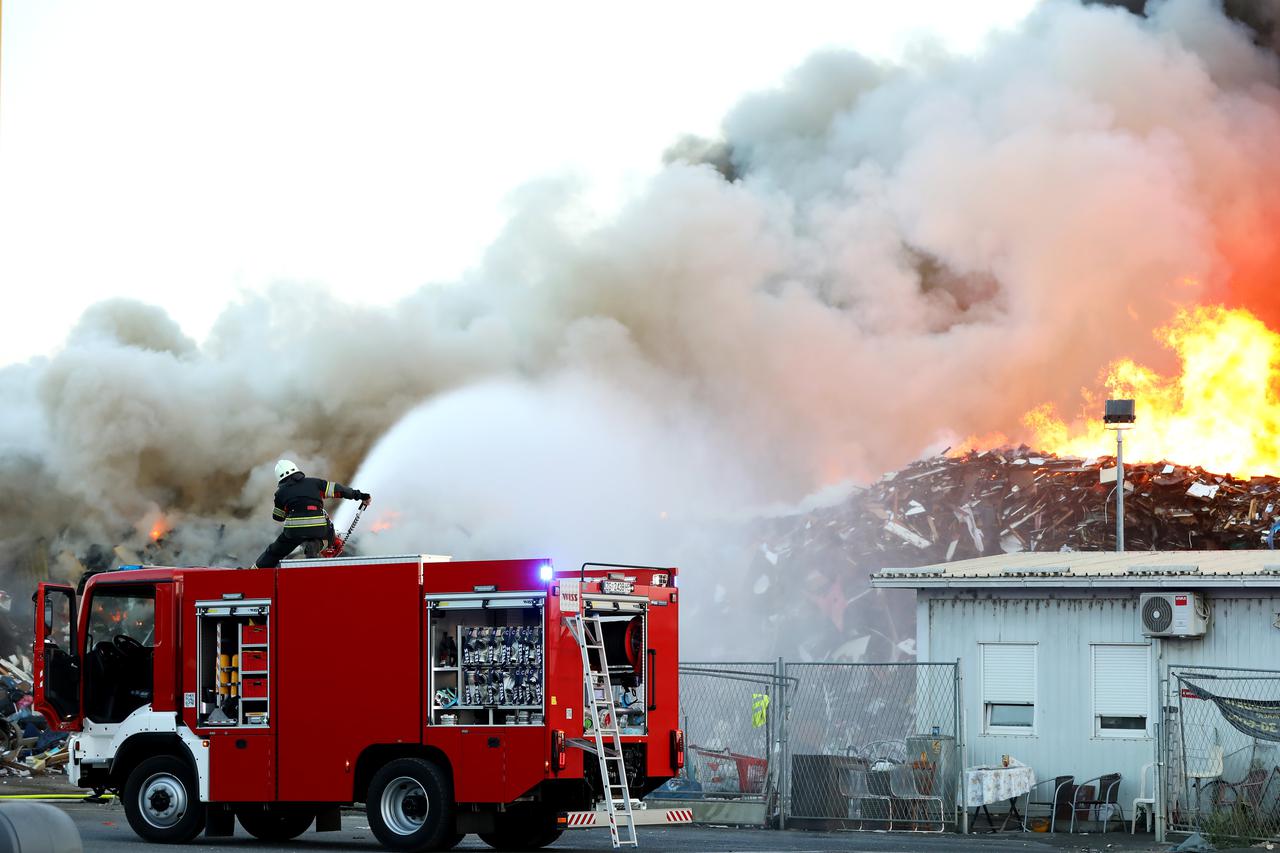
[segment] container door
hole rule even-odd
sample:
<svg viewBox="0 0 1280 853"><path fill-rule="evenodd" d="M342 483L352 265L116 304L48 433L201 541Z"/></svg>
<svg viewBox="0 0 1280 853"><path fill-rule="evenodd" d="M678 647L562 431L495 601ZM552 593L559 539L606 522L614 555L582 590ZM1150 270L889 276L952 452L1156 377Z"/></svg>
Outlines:
<svg viewBox="0 0 1280 853"><path fill-rule="evenodd" d="M34 707L59 731L77 731L81 729L82 714L80 702L81 667L77 649L76 598L74 590L71 586L40 583L35 597L34 692Z"/></svg>

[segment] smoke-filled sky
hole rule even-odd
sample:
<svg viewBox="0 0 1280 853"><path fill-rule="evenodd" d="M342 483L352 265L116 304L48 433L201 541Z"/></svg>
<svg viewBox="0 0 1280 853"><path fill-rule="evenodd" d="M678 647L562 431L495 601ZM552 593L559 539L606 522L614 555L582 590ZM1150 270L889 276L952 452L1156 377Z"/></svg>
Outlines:
<svg viewBox="0 0 1280 853"><path fill-rule="evenodd" d="M48 352L58 345L84 307L105 296L129 296L162 306L198 341L228 302L283 280L325 287L343 300L388 304L429 282L448 282L476 263L511 211L506 196L531 180L554 174L578 174L590 183L593 205L610 210L657 170L663 150L679 133L713 133L724 112L746 91L772 85L816 48L838 45L890 57L923 37L970 50L992 26L1016 22L1034 0L990 0L962 5L940 0L873 5L805 0L786 6L713 0L692 4L658 0L639 8L570 0L536 4L291 1L219 5L215 13L199 4L151 0L123 4L76 0L6 0L0 40L0 274L10 309L27 319L0 339L0 365Z"/></svg>
<svg viewBox="0 0 1280 853"><path fill-rule="evenodd" d="M160 309L117 300L89 309L65 347L46 360L0 370L0 478L28 501L0 521L0 538L68 547L144 535L160 512L180 528L189 556L247 563L270 535L271 466L279 453L375 494L376 515L362 546L472 556L543 554L565 561L678 562L729 583L732 546L712 534L734 519L902 464L957 437L999 430L1016 436L1022 414L1044 401L1070 406L1112 358L1128 354L1159 366L1167 356L1150 334L1185 304L1222 299L1275 319L1273 264L1280 245L1280 78L1276 57L1205 0L1169 0L1142 19L1120 9L1051 1L969 54L923 44L894 60L834 47L809 56L779 82L742 97L694 140L670 133L666 162L603 219L590 183L560 174L528 182L510 196L510 216L485 252L450 284L422 288L388 304L346 292L330 297L301 282L236 297L199 341ZM372 139L348 159L294 174L315 216L336 218L314 247L325 258L348 220L364 210L330 184L354 181L356 161L390 179ZM182 261L198 281L247 233L272 242L248 191L244 211ZM178 199L187 170L211 178L175 148L161 162ZM527 126L514 122L498 147L519 148ZM453 164L462 181L484 165ZM370 293L382 261L370 261Z"/></svg>

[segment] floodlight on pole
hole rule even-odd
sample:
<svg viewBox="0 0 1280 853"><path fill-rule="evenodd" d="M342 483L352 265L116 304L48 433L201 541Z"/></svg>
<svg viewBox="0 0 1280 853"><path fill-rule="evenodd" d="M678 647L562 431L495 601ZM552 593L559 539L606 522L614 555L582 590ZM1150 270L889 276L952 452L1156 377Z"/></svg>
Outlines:
<svg viewBox="0 0 1280 853"><path fill-rule="evenodd" d="M1125 551L1124 538L1124 477L1123 454L1123 435L1125 430L1133 428L1136 419L1135 412L1135 401L1131 399L1110 399L1105 402L1104 417L1104 428L1115 431L1117 445L1116 464L1116 552Z"/></svg>

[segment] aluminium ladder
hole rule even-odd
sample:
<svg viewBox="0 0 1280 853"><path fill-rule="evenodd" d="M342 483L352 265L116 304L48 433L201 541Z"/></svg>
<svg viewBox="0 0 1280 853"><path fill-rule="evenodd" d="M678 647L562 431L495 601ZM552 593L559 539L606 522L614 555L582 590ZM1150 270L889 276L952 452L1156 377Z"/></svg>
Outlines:
<svg viewBox="0 0 1280 853"><path fill-rule="evenodd" d="M598 616L586 614L564 618L582 654L587 713L591 721L595 752L598 760L613 848L625 846L639 847L621 743L619 723L604 645L603 630ZM611 781L610 770L616 775L617 782ZM619 829L620 820L626 831Z"/></svg>

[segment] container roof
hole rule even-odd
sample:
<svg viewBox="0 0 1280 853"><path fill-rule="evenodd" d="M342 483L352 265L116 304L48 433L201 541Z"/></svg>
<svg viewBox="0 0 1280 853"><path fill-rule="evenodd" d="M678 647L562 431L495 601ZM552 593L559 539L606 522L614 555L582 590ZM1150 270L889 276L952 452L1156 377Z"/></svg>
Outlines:
<svg viewBox="0 0 1280 853"><path fill-rule="evenodd" d="M884 588L958 588L991 587L1043 588L1066 587L1172 587L1187 588L1224 587L1280 587L1280 553L1267 550L1233 550L1229 551L1031 552L998 555L912 568L886 568L872 576L872 586Z"/></svg>

